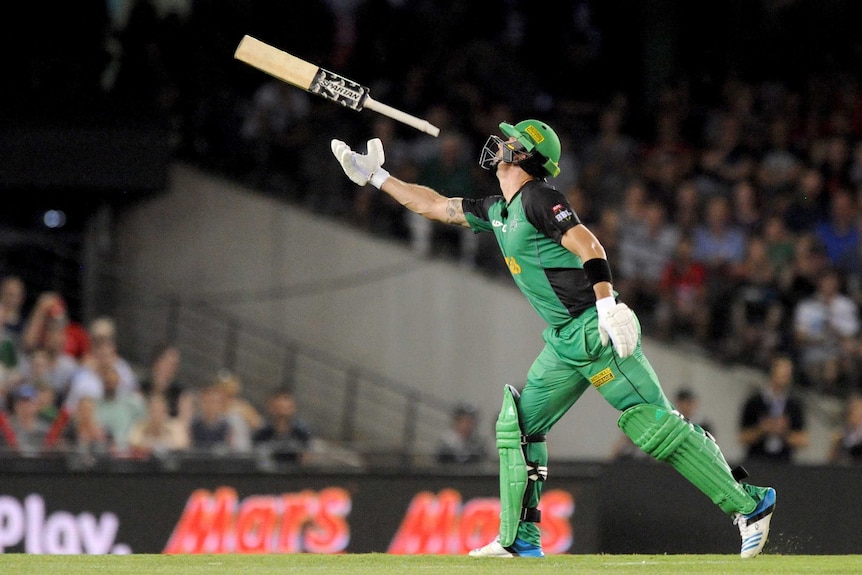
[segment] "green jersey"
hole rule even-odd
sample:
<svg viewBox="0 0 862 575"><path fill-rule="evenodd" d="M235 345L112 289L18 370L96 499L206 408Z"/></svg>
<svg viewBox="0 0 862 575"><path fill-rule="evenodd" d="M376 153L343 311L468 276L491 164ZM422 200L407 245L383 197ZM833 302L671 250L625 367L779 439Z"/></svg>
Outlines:
<svg viewBox="0 0 862 575"><path fill-rule="evenodd" d="M530 181L523 186L507 205L504 196L499 195L478 199L464 199L462 205L467 221L475 232L490 231L494 233L506 263L516 284L540 316L551 326L560 327L595 305L595 294L585 274L582 260L560 244L564 232L581 223L564 195L544 182Z"/></svg>

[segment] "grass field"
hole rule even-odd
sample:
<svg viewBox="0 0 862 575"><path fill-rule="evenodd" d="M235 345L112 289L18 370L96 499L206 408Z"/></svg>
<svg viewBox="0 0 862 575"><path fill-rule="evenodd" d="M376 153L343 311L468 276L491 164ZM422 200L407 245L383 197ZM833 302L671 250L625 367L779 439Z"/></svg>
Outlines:
<svg viewBox="0 0 862 575"><path fill-rule="evenodd" d="M862 573L862 555L833 556L765 555L746 561L730 555L572 555L554 556L543 559L472 559L464 556L361 554L329 555L184 555L70 556L9 554L0 556L0 573L20 575L55 573L78 575L100 573L113 575L134 574L160 575L191 574L222 575L311 574L346 573L364 575L388 575L393 574L430 575L447 574L492 575L558 573L570 573L578 575L774 575L821 575Z"/></svg>

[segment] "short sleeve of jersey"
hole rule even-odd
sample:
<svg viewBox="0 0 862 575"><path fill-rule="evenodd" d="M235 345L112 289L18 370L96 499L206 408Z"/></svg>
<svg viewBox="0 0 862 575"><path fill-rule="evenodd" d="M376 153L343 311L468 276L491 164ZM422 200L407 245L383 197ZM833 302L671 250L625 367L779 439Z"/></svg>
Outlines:
<svg viewBox="0 0 862 575"><path fill-rule="evenodd" d="M571 207L566 197L559 191L549 186L539 185L528 185L522 190L522 205L526 218L537 230L559 243L563 235L570 229L581 223L577 215Z"/></svg>
<svg viewBox="0 0 862 575"><path fill-rule="evenodd" d="M491 222L490 209L497 204L501 202L505 203L505 199L500 195L496 195L478 199L462 198L462 209L469 224L474 231L492 231L493 227Z"/></svg>

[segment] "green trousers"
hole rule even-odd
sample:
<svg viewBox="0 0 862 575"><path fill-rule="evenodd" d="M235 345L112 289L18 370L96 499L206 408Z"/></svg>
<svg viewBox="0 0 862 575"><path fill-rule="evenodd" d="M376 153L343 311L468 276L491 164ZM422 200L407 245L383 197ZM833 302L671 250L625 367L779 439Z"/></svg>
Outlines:
<svg viewBox="0 0 862 575"><path fill-rule="evenodd" d="M597 312L593 307L561 329L548 328L543 331L544 348L532 364L518 403L519 416L524 434L530 435L547 433L557 421L564 416L590 386L594 387L613 407L620 411L639 404L652 404L668 410L674 409L662 390L657 375L643 353L639 342L635 352L623 360L616 354L611 343L602 347L598 327ZM526 444L526 459L542 465L548 465L547 445L543 442ZM521 522L518 529L518 538L534 544L540 544L539 528L535 523ZM542 487L541 482L531 482L530 493L526 503L528 507L538 506Z"/></svg>

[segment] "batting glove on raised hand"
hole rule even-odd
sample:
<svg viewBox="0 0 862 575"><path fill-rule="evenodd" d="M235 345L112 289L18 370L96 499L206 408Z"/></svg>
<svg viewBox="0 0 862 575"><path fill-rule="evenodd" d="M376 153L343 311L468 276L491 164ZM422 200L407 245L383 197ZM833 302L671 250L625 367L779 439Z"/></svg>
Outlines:
<svg viewBox="0 0 862 575"><path fill-rule="evenodd" d="M636 319L633 311L624 303L617 303L613 297L606 297L596 301L599 323L599 331L602 345L606 346L609 339L613 344L614 349L621 358L627 357L633 353L637 345L638 339L638 331Z"/></svg>
<svg viewBox="0 0 862 575"><path fill-rule="evenodd" d="M389 174L381 168L385 158L382 142L378 137L367 141L367 154L359 154L351 149L345 142L335 139L331 140L331 148L334 155L341 165L346 175L357 185L364 186L370 181L374 185L379 188Z"/></svg>

